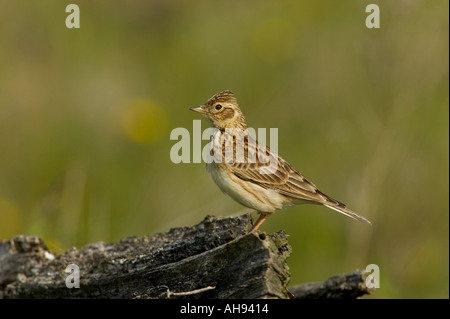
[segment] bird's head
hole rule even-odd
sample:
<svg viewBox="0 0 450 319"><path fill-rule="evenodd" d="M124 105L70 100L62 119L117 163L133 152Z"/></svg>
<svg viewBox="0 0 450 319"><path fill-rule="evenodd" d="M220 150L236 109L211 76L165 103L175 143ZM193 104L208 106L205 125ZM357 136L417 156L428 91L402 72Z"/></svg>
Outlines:
<svg viewBox="0 0 450 319"><path fill-rule="evenodd" d="M209 99L206 103L200 106L191 108L192 111L195 111L207 117L213 127L218 129L233 128L239 128L243 130L247 128L244 117L238 105L233 92L227 90L216 94Z"/></svg>

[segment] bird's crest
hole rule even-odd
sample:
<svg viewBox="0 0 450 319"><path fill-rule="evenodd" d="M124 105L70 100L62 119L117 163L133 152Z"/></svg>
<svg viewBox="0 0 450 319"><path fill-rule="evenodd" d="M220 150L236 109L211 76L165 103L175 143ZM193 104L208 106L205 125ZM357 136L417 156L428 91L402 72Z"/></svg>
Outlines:
<svg viewBox="0 0 450 319"><path fill-rule="evenodd" d="M206 103L208 105L212 105L218 102L229 102L237 104L236 101L236 99L233 92L229 90L225 90L225 91L220 92L211 97Z"/></svg>

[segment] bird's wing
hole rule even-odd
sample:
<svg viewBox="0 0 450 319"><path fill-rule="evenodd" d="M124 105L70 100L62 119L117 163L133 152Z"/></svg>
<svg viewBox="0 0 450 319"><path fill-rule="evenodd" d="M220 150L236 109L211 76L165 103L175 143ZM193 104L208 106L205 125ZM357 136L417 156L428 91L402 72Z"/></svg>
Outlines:
<svg viewBox="0 0 450 319"><path fill-rule="evenodd" d="M324 205L345 215L369 224L372 224L368 220L358 215L346 207L346 205L334 199L320 191L313 183L308 180L288 163L269 148L252 137L248 136L244 144L244 162L237 160L237 156L233 157L233 161L227 164L233 174L242 180L254 183L266 189L272 189L290 198ZM233 143L236 148L236 138L230 141L229 137L225 136L225 146L228 139L228 144Z"/></svg>
<svg viewBox="0 0 450 319"><path fill-rule="evenodd" d="M250 135L246 136L244 146L244 160L238 160L238 156L233 157L233 162L227 162L231 172L239 178L246 181L254 183L266 189L272 189L288 197L320 203L324 201L323 195L314 184L309 181L301 174L293 168L282 158L265 145L259 142ZM222 145L224 150L232 142L236 148L236 139L224 134L225 136Z"/></svg>

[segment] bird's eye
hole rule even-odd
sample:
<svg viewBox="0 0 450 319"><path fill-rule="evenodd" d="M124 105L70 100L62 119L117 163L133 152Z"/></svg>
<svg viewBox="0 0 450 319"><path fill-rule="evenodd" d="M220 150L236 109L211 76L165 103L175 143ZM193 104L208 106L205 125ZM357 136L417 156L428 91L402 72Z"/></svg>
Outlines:
<svg viewBox="0 0 450 319"><path fill-rule="evenodd" d="M216 110L220 110L222 107L222 105L221 104L217 104L215 107Z"/></svg>

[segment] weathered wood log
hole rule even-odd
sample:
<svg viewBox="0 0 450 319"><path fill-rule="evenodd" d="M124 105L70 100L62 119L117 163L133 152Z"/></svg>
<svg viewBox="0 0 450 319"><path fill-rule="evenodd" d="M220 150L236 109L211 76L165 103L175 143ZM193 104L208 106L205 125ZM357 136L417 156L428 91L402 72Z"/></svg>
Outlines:
<svg viewBox="0 0 450 319"><path fill-rule="evenodd" d="M290 278L289 268L286 263L291 251L286 234L282 231L268 235L262 232L249 233L253 223L250 214L235 217L219 218L208 216L196 226L175 228L166 233L149 236L126 238L116 243L107 243L100 242L87 245L80 249L72 248L58 255L51 251L39 237L29 236L17 236L9 240L0 241L0 298L182 298L283 298L302 297L311 298L344 297L336 293L326 295L322 290L309 286L297 287L290 292L286 288ZM79 288L68 288L66 281L70 284L74 274L66 272L66 266L75 264L79 269ZM357 278L349 280L357 285ZM356 297L361 294L347 295ZM323 289L331 289L330 285Z"/></svg>
<svg viewBox="0 0 450 319"><path fill-rule="evenodd" d="M289 288L290 293L294 296L295 299L355 299L366 294L371 294L375 288L368 288L366 285L366 278L368 273L362 270L356 270L354 272L331 277L324 282L300 284Z"/></svg>

